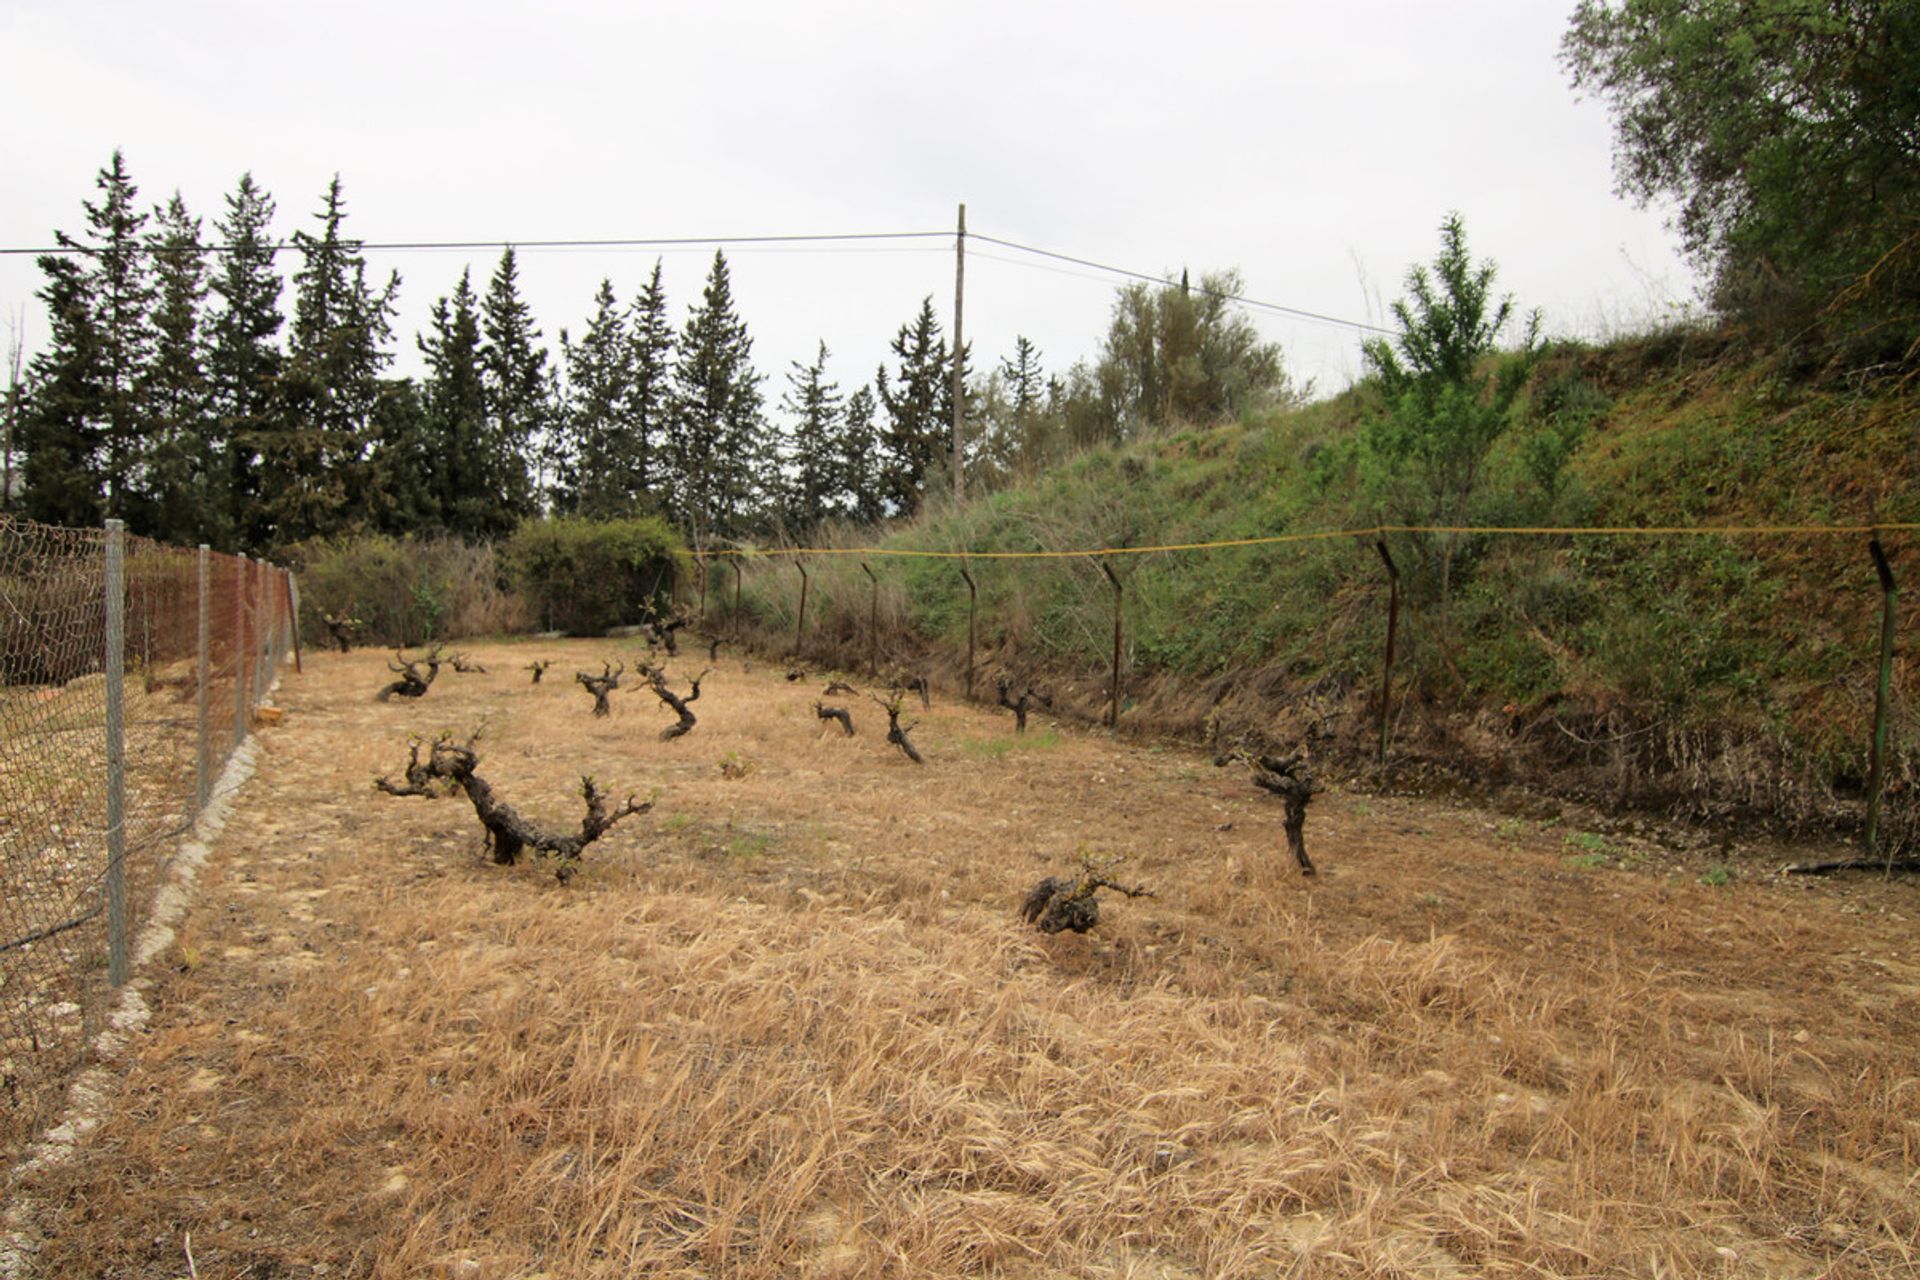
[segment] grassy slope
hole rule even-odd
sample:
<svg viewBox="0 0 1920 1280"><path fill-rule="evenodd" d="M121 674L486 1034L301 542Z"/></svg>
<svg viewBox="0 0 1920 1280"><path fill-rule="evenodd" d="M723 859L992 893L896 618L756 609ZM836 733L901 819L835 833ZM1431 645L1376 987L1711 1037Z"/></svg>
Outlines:
<svg viewBox="0 0 1920 1280"><path fill-rule="evenodd" d="M1471 538L1462 545L1446 654L1434 642L1440 606L1415 541L1395 539L1395 557L1409 571L1412 606L1401 650L1415 697L1445 713L1399 718L1406 745L1562 766L1600 766L1666 781L1662 792L1801 811L1831 790L1856 793L1865 770L1880 603L1874 570L1858 537L1576 537ZM1524 419L1498 448L1472 523L1633 526L1831 523L1920 520L1915 404L1837 384L1789 383L1764 363L1746 363L1678 341L1647 340L1603 350L1560 350L1538 368ZM1372 402L1365 387L1301 411L1100 451L967 507L936 513L888 542L904 549L1018 551L1210 541L1362 526L1393 517L1365 495L1352 441ZM1130 688L1185 687L1187 700L1163 697L1130 713L1143 726L1193 730L1231 676L1236 709L1247 695L1278 706L1307 688L1349 695L1330 732L1356 752L1367 739L1362 703L1375 682L1385 626L1385 575L1367 537L1115 559L1126 584ZM983 645L1010 667L1041 664L1092 689L1109 656L1111 592L1095 564L1084 560L975 561ZM967 596L950 561L891 561L883 572L892 617L945 646L964 647ZM869 588L854 562L815 567L809 634L863 635ZM1571 404L1587 420L1555 494L1544 492L1525 466L1525 443ZM1896 732L1905 746L1894 777L1912 787L1919 673L1904 662L1896 670ZM757 603L772 626L792 627L795 580L763 574ZM1920 557L1889 537L1896 573L1912 582ZM1912 636L1920 589L1908 588L1900 634ZM1248 728L1282 724L1269 707L1240 717Z"/></svg>

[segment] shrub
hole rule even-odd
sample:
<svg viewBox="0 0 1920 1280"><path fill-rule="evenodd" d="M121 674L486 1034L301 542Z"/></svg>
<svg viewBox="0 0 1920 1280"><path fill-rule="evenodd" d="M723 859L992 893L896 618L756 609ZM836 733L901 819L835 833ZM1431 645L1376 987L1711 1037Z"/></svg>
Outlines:
<svg viewBox="0 0 1920 1280"><path fill-rule="evenodd" d="M598 634L613 626L644 622L648 605L670 599L676 578L690 564L684 544L664 520L652 516L605 521L565 518L523 523L503 549L513 580L543 628L578 634Z"/></svg>
<svg viewBox="0 0 1920 1280"><path fill-rule="evenodd" d="M456 538L368 535L298 544L287 554L300 582L303 633L324 637L323 614L359 618L358 640L368 645L405 646L522 629L526 615L522 603L503 589L491 545L465 543Z"/></svg>

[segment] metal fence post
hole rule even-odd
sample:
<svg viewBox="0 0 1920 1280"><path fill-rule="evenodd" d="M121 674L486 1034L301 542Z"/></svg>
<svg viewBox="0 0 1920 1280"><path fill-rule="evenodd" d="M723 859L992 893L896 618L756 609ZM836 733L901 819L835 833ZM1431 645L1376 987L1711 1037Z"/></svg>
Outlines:
<svg viewBox="0 0 1920 1280"><path fill-rule="evenodd" d="M197 553L197 589L196 754L196 814L205 809L209 795L208 764L209 729L208 698L209 674L209 546L200 543Z"/></svg>
<svg viewBox="0 0 1920 1280"><path fill-rule="evenodd" d="M1872 855L1877 844L1886 752L1887 729L1893 649L1896 626L1897 602L1896 582L1880 540L1876 537L1869 542L1869 550L1877 571L1883 595L1883 604L1874 728L1871 746L1866 846L1868 856ZM1889 876L1892 869L1892 850L1890 846L1887 855Z"/></svg>
<svg viewBox="0 0 1920 1280"><path fill-rule="evenodd" d="M292 569L282 569L285 605L287 614L285 622L286 638L290 641L296 674L301 674L303 670L296 587Z"/></svg>
<svg viewBox="0 0 1920 1280"><path fill-rule="evenodd" d="M809 580L807 571L803 563L796 558L795 565L800 574L802 583L797 617L795 655L796 660L800 657L804 630Z"/></svg>
<svg viewBox="0 0 1920 1280"><path fill-rule="evenodd" d="M235 600L233 646L233 662L235 686L234 734L233 744L236 748L246 737L247 677L246 609L247 605L247 557L243 554L237 558L235 566Z"/></svg>
<svg viewBox="0 0 1920 1280"><path fill-rule="evenodd" d="M975 655L977 592L976 585L967 568L962 564L959 571L969 590L968 639L965 685L965 696L969 700L973 699L975 672Z"/></svg>
<svg viewBox="0 0 1920 1280"><path fill-rule="evenodd" d="M1387 570L1390 580L1389 614L1383 670L1378 735L1378 762L1384 766L1387 757L1392 675L1395 655L1400 583L1398 571L1384 540L1376 540L1376 549Z"/></svg>
<svg viewBox="0 0 1920 1280"><path fill-rule="evenodd" d="M1110 730L1116 733L1120 710L1121 684L1123 595L1122 584L1104 559L1098 562L1102 571L1112 585L1114 593L1113 616L1113 643L1110 704L1108 722Z"/></svg>
<svg viewBox="0 0 1920 1280"><path fill-rule="evenodd" d="M878 675L877 657L878 653L877 588L877 579L868 565L863 561L860 566L870 581L869 667L869 676L876 679Z"/></svg>
<svg viewBox="0 0 1920 1280"><path fill-rule="evenodd" d="M117 988L127 980L127 920L125 870L124 642L125 636L124 522L117 519L106 520L105 573L106 634L105 642L107 770L106 825L107 847L106 883L109 939L109 983Z"/></svg>

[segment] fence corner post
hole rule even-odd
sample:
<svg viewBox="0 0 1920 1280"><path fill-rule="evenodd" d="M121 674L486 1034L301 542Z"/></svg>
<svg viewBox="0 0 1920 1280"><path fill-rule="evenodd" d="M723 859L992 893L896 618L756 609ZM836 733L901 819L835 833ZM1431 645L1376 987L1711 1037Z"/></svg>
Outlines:
<svg viewBox="0 0 1920 1280"><path fill-rule="evenodd" d="M208 759L209 737L209 629L210 607L209 576L209 545L203 543L198 546L196 558L197 578L196 741L196 815L205 809L209 796Z"/></svg>

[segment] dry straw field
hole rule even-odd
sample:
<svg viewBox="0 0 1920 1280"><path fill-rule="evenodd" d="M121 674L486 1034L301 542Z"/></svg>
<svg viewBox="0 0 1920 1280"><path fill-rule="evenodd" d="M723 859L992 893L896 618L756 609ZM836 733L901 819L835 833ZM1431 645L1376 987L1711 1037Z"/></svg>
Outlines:
<svg viewBox="0 0 1920 1280"><path fill-rule="evenodd" d="M728 1277L1914 1276L1920 1270L1920 894L1910 882L1782 882L1756 853L1719 868L1653 840L1337 790L1315 800L1306 833L1321 876L1303 880L1284 853L1279 802L1185 749L1126 743L1042 720L1017 739L1009 716L936 698L914 735L924 767L885 746L879 708L854 699L855 738L814 718L826 672L799 682L725 654L706 682L693 734L660 742L671 715L630 676L597 721L573 671L640 655L633 642L527 642L474 648L487 674L443 673L422 701L377 703L384 654L312 655L280 693L285 720L261 731L262 763L201 877L197 902L149 990L153 1024L116 1066L122 1083L75 1159L15 1184L37 1240L36 1277ZM580 774L658 801L595 843L569 885L541 864L489 865L467 801L384 797L370 783L405 766L408 735L482 726L480 771L508 803L557 826L578 824ZM1027 887L1085 851L1131 855L1123 873L1158 896L1110 900L1094 933L1040 936L1015 911ZM558 660L539 686L520 668L533 657Z"/></svg>

